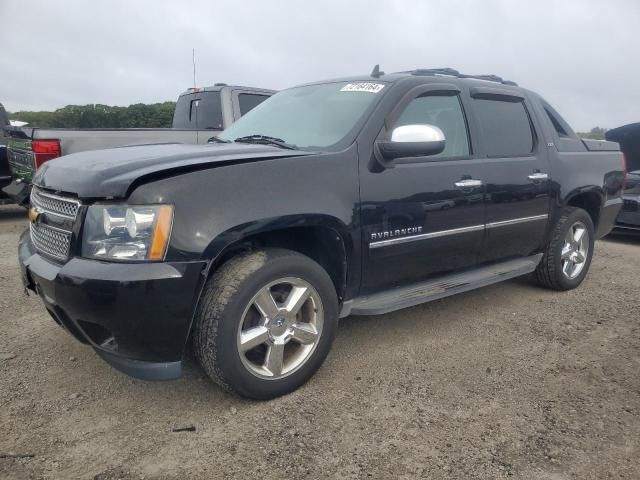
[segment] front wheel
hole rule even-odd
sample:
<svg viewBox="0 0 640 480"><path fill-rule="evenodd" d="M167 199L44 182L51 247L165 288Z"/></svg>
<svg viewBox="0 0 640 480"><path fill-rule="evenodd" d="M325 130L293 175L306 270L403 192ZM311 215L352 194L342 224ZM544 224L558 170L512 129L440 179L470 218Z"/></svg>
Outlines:
<svg viewBox="0 0 640 480"><path fill-rule="evenodd" d="M289 250L277 249L267 249L231 258L208 282L198 308L193 339L196 356L207 374L220 385L249 398L267 399L288 393L301 385L319 368L329 351L336 329L338 314L337 296L332 282L325 270L310 258Z"/></svg>
<svg viewBox="0 0 640 480"><path fill-rule="evenodd" d="M559 290L568 290L578 287L586 276L592 259L594 247L594 227L591 218L587 212L579 208L567 207L562 212L553 230L551 240L545 252L542 260L536 270L536 277L539 283L548 288Z"/></svg>

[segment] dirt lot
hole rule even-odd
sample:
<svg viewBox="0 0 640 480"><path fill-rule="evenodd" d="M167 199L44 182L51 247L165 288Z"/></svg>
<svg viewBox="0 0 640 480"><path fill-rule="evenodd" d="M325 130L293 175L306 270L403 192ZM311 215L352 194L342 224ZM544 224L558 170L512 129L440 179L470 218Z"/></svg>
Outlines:
<svg viewBox="0 0 640 480"><path fill-rule="evenodd" d="M301 390L278 400L261 403L242 400L221 392L192 364L180 381L151 383L131 379L111 369L90 350L67 335L47 316L36 296L25 297L19 281L15 252L19 232L26 227L22 210L0 206L0 479L42 478L151 479L178 478L522 478L531 479L640 478L640 240L616 238L599 242L591 272L581 289L565 293L548 292L521 279L379 317L353 317L342 321L334 348L322 370ZM196 430L174 433L172 429L193 426Z"/></svg>

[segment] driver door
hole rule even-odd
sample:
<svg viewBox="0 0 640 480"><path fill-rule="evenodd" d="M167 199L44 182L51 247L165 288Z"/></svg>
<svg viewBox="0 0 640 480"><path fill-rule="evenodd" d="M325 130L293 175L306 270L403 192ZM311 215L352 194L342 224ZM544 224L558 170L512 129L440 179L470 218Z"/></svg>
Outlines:
<svg viewBox="0 0 640 480"><path fill-rule="evenodd" d="M400 165L375 173L361 161L361 215L363 231L363 270L361 294L369 294L475 265L484 233L485 214L482 160L474 156L460 90L453 86L443 90L426 88L413 97L403 99L396 108L401 112L390 128L411 124L428 124L438 126L445 135L445 147L442 153L422 158L421 162Z"/></svg>

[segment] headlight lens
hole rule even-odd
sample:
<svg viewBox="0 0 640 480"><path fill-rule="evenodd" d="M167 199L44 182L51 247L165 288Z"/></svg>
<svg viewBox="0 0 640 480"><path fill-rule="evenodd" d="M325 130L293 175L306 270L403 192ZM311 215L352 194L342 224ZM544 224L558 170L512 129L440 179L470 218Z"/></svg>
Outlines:
<svg viewBox="0 0 640 480"><path fill-rule="evenodd" d="M172 226L173 214L173 207L169 205L152 205L138 206L97 204L89 207L86 215L82 243L82 257L109 260L141 260L160 261L164 259Z"/></svg>

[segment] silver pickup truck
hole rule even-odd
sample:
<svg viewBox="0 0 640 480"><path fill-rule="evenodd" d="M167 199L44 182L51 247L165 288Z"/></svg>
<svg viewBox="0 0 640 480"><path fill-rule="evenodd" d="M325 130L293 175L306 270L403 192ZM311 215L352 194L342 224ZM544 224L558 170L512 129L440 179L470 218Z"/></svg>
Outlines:
<svg viewBox="0 0 640 480"><path fill-rule="evenodd" d="M276 92L266 89L216 84L212 87L191 88L180 95L177 101L171 128L93 129L13 128L9 133L7 153L9 166L14 180L1 190L17 204L24 204L28 199L31 179L36 170L44 163L61 156L84 151L145 144L172 143L203 144L226 128L243 115Z"/></svg>

